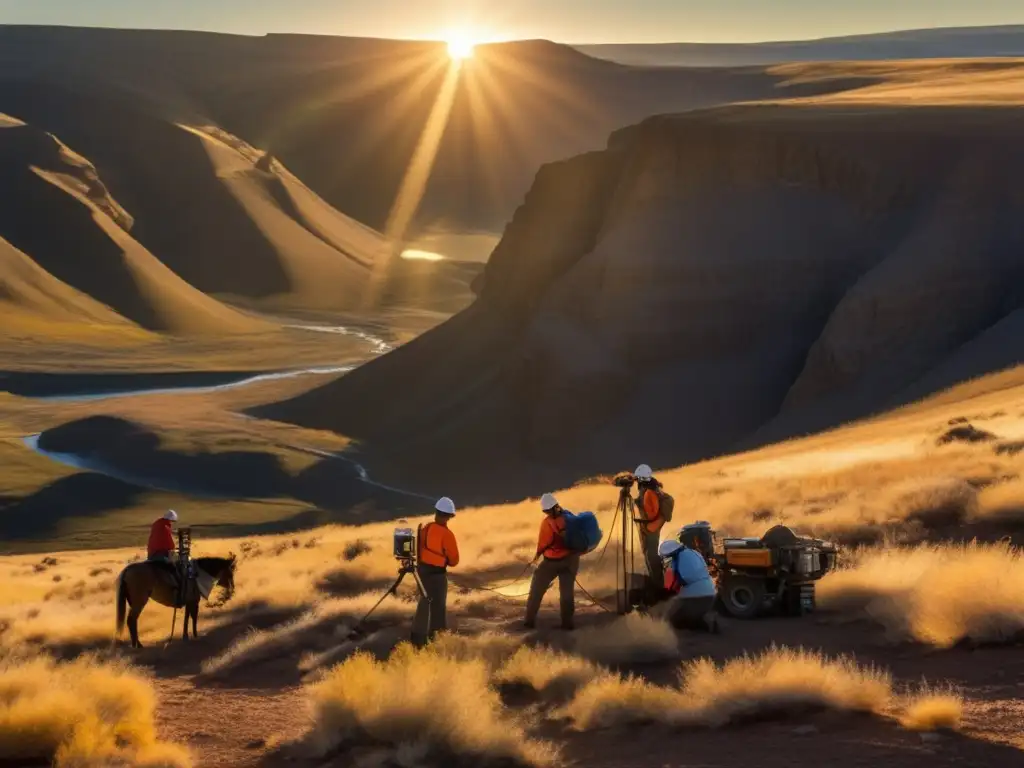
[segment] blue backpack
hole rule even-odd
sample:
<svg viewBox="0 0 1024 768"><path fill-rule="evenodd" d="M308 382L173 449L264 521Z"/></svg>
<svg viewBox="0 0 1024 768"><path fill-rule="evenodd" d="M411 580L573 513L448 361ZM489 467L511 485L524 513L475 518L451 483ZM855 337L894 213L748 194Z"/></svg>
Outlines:
<svg viewBox="0 0 1024 768"><path fill-rule="evenodd" d="M603 534L596 517L592 512L584 512L577 514L566 511L562 512L565 522L564 540L566 547L571 551L583 554L593 551L601 542Z"/></svg>

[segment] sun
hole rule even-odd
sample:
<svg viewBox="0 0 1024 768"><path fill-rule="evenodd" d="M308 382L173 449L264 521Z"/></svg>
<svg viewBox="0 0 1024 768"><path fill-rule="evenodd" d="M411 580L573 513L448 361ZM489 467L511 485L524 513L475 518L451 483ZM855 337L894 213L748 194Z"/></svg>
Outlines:
<svg viewBox="0 0 1024 768"><path fill-rule="evenodd" d="M466 59L472 58L476 46L476 42L471 35L463 31L451 33L447 38L447 48L449 57L454 61L462 61Z"/></svg>

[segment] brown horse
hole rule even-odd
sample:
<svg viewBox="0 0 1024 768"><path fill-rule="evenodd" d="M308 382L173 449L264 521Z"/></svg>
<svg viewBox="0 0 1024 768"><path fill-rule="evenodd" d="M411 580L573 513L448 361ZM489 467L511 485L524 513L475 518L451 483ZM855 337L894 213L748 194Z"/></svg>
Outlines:
<svg viewBox="0 0 1024 768"><path fill-rule="evenodd" d="M224 591L223 603L229 601L234 593L235 554L226 557L210 557L194 558L191 562L195 570L195 576L188 579L182 600L180 599L168 566L159 562L143 561L129 565L121 573L118 579L117 598L117 616L116 635L121 637L127 619L132 648L142 648L138 635L138 618L150 598L167 607L184 608L183 640L189 640L188 623L191 617L193 638L198 636L197 625L200 597L208 599L214 586L220 586Z"/></svg>

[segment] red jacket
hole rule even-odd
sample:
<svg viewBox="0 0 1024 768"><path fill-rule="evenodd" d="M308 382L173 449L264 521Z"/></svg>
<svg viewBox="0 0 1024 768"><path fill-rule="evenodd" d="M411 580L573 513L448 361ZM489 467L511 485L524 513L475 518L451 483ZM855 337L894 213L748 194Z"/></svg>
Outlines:
<svg viewBox="0 0 1024 768"><path fill-rule="evenodd" d="M175 544L172 529L172 524L170 520L159 518L152 525L147 548L149 556L159 553L169 553L175 549Z"/></svg>

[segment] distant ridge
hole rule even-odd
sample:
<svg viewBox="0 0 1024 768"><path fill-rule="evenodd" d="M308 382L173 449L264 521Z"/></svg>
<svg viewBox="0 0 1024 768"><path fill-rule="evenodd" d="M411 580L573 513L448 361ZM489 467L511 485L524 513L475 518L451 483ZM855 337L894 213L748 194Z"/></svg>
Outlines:
<svg viewBox="0 0 1024 768"><path fill-rule="evenodd" d="M749 66L805 61L994 57L1024 56L1024 25L920 29L792 41L770 41L754 43L687 43L579 45L577 49L589 55L635 66Z"/></svg>

